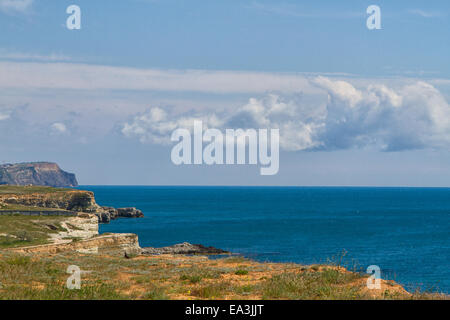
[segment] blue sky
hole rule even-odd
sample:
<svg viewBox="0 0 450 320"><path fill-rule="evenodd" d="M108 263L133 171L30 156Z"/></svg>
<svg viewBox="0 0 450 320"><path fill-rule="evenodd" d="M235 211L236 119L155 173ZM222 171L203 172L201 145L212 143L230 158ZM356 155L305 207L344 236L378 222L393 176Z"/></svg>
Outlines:
<svg viewBox="0 0 450 320"><path fill-rule="evenodd" d="M24 15L18 12L2 15L0 22L2 33L2 49L39 53L43 55L58 53L80 61L151 68L251 70L262 71L308 72L347 72L368 75L387 75L415 72L436 73L449 77L450 69L447 60L450 45L448 38L450 4L446 1L376 1L382 10L382 30L375 32L365 29L366 9L373 1L204 1L139 0L121 1L68 1L34 0ZM69 32L65 27L66 7L74 2L82 8L82 32Z"/></svg>
<svg viewBox="0 0 450 320"><path fill-rule="evenodd" d="M176 1L165 0L95 1L0 0L0 134L0 161L9 162L41 160L57 161L65 169L76 172L81 184L186 184L245 185L376 185L449 186L450 176L450 109L450 3L446 1ZM232 125L235 118L251 119L253 124L281 127L280 173L272 177L260 177L255 166L216 167L174 166L170 161L170 145L163 141L171 133L160 128L179 124L192 117L203 119L218 118L221 126ZM380 6L382 30L366 29L366 8L373 4ZM82 13L81 30L68 30L66 8L72 4L79 5ZM345 124L337 124L342 117L346 118ZM274 109L283 111L274 117Z"/></svg>

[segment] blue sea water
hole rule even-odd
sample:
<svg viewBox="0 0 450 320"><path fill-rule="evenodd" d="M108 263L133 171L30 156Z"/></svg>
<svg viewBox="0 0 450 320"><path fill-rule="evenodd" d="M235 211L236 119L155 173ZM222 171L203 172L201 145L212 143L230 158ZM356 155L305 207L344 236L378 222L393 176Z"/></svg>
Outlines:
<svg viewBox="0 0 450 320"><path fill-rule="evenodd" d="M94 191L98 204L117 207L133 206L142 210L146 217L141 219L120 219L101 225L100 232L130 232L138 234L141 246L165 246L186 241L225 249L260 261L293 262L306 264L322 263L339 256L346 250L345 264L350 267L356 265L364 269L371 265L378 265L381 269L383 278L394 279L411 290L418 286L423 289L450 293L450 188L362 188L344 187L340 188L326 187L169 187L117 186L83 186L79 188Z"/></svg>

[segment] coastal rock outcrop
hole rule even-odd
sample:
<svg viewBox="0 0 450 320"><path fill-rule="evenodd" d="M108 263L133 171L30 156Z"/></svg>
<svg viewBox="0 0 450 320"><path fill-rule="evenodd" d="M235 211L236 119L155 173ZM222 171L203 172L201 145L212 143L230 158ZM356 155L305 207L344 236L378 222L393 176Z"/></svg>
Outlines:
<svg viewBox="0 0 450 320"><path fill-rule="evenodd" d="M139 210L133 207L129 207L125 208L118 208L117 211L118 217L135 218L139 218L144 216L141 210Z"/></svg>
<svg viewBox="0 0 450 320"><path fill-rule="evenodd" d="M27 207L29 210L41 208L65 210L72 212L79 212L95 214L97 216L100 223L108 223L112 220L116 219L120 217L135 218L144 217L143 211L130 207L117 209L110 207L103 207L97 204L95 200L94 193L89 191L66 189L59 189L47 187L16 187L0 186L0 208L17 205ZM35 192L36 188L40 189ZM8 191L9 188L13 191Z"/></svg>
<svg viewBox="0 0 450 320"><path fill-rule="evenodd" d="M31 163L8 164L0 165L0 185L32 185L41 186L64 187L75 187L78 185L75 174L69 173L62 170L60 168L56 163L44 162L29 162Z"/></svg>
<svg viewBox="0 0 450 320"><path fill-rule="evenodd" d="M217 254L229 254L230 252L220 249L213 247L206 247L200 244L191 244L187 242L177 244L170 246L158 248L148 247L142 248L141 254L146 255L170 254L212 254L210 255Z"/></svg>
<svg viewBox="0 0 450 320"><path fill-rule="evenodd" d="M99 219L100 224L101 223L109 223L111 219L112 220L116 219L120 217L129 218L139 218L144 217L144 215L142 211L133 207L121 208L105 207L101 207L101 209L96 213Z"/></svg>

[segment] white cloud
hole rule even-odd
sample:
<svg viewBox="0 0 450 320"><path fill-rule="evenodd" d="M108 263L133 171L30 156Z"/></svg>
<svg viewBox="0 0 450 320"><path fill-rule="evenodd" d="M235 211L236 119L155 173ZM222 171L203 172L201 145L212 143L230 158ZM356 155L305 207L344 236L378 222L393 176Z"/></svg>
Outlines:
<svg viewBox="0 0 450 320"><path fill-rule="evenodd" d="M63 134L67 132L67 128L65 124L58 122L54 123L51 126L52 133L57 134Z"/></svg>
<svg viewBox="0 0 450 320"><path fill-rule="evenodd" d="M327 105L327 113L323 131L318 135L324 149L342 149L374 145L384 150L393 151L413 149L449 147L450 143L450 106L440 92L430 84L420 81L404 86L397 90L381 85L370 85L362 90L356 89L351 85L342 92L342 85L337 82L331 82L331 86L325 85L320 80L315 82L327 91L329 98ZM355 96L362 97L355 104Z"/></svg>
<svg viewBox="0 0 450 320"><path fill-rule="evenodd" d="M347 101L352 108L354 106L362 100L362 93L353 87L350 83L343 81L333 81L325 77L319 76L314 81L317 85L332 93L335 98L343 101Z"/></svg>
<svg viewBox="0 0 450 320"><path fill-rule="evenodd" d="M300 97L292 97L284 98L280 95L270 94L261 99L251 98L248 103L237 109L226 113L205 112L192 114L170 115L162 108L152 108L147 112L136 116L123 126L122 133L129 137L136 136L143 142L168 144L171 131L180 127L191 127L194 119L202 120L205 127L224 129L229 128L280 128L280 147L286 151L309 150L329 150L373 147L387 151L394 151L429 148L448 148L450 144L450 106L440 92L430 84L420 81L405 85L397 89L391 88L381 84L371 84L358 90L350 82L318 77L310 82L327 93L328 101L325 105L305 103Z"/></svg>
<svg viewBox="0 0 450 320"><path fill-rule="evenodd" d="M292 92L300 89L306 92L318 92L309 82L306 75L299 74L256 72L222 71L194 70L172 70L144 69L68 63L8 62L0 62L0 88L13 88L36 89L48 88L53 89L83 89L88 90L103 89L138 90L183 91L218 93L263 93L267 91L273 91Z"/></svg>
<svg viewBox="0 0 450 320"><path fill-rule="evenodd" d="M213 114L211 115L205 114L187 115L182 115L176 118L169 116L165 110L154 106L144 113L136 115L132 121L123 125L122 132L124 135L130 137L137 136L142 143L169 144L170 142L170 134L177 128L185 128L192 129L194 120L198 119L203 121L204 127L219 127L224 123Z"/></svg>
<svg viewBox="0 0 450 320"><path fill-rule="evenodd" d="M10 118L9 114L0 113L0 121L5 120Z"/></svg>
<svg viewBox="0 0 450 320"><path fill-rule="evenodd" d="M0 10L7 13L15 12L24 13L28 11L31 7L33 3L33 0L0 0Z"/></svg>
<svg viewBox="0 0 450 320"><path fill-rule="evenodd" d="M285 150L327 150L372 147L390 151L423 148L449 148L449 106L445 97L432 83L444 90L449 80L436 79L424 82L406 78L384 79L367 79L342 75L331 77L303 74L192 70L170 70L142 69L68 63L0 62L0 92L6 105L27 105L29 112L20 115L37 124L42 122L47 131L50 125L67 116L68 110L80 113L76 126L91 134L108 134L116 122L122 123L121 131L125 136L136 137L143 143L168 144L171 132L177 127L190 127L195 119L201 119L208 128L279 128L281 136L280 145ZM238 97L206 95L208 103L192 93L239 94ZM53 119L45 119L43 110L51 110ZM243 93L250 98L246 104L241 101ZM169 91L177 94L155 93L150 91ZM146 110L149 104L161 107ZM124 125L123 117L131 117ZM62 130L52 128L55 134ZM106 96L104 90L112 90ZM121 90L133 90L132 94ZM43 96L35 92L47 92Z"/></svg>

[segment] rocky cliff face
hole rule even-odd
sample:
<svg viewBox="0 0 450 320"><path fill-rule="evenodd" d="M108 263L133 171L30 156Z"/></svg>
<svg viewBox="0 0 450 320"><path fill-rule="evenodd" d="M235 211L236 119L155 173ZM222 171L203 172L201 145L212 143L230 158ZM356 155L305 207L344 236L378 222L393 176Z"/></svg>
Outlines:
<svg viewBox="0 0 450 320"><path fill-rule="evenodd" d="M20 205L28 207L50 208L57 209L80 212L95 213L101 210L101 208L95 201L94 195L91 191L74 190L60 191L57 189L48 188L49 190L45 192L34 192L21 194L17 193L8 193L0 194L0 203L12 205Z"/></svg>
<svg viewBox="0 0 450 320"><path fill-rule="evenodd" d="M33 185L59 187L74 187L78 185L75 175L61 170L57 164L45 162L36 162L34 163L30 163L10 164L0 165L0 185Z"/></svg>
<svg viewBox="0 0 450 320"><path fill-rule="evenodd" d="M141 211L135 208L120 208L116 209L111 207L103 207L97 204L95 200L94 193L89 191L65 189L59 189L44 187L40 187L40 192L26 191L37 187L15 187L14 191L10 192L6 190L11 187L3 186L0 189L0 209L4 205L18 205L33 208L43 208L60 209L75 212L93 213L98 217L98 221L102 223L109 223L110 221L119 217L136 218L145 216ZM15 189L20 188L20 190Z"/></svg>

